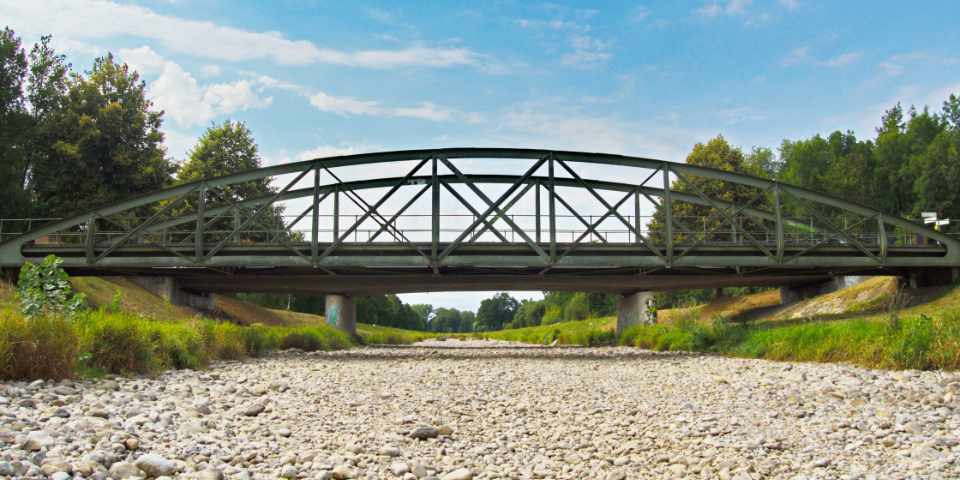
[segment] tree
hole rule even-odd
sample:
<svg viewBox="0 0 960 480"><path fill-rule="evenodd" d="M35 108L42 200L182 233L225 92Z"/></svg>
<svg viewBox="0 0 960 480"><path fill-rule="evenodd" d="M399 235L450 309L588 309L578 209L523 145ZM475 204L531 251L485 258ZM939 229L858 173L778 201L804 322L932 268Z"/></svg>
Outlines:
<svg viewBox="0 0 960 480"><path fill-rule="evenodd" d="M474 316L472 312L462 311L452 308L441 308L434 309L434 314L430 321L429 330L436 332L446 332L450 333L457 332L469 332L473 330Z"/></svg>
<svg viewBox="0 0 960 480"><path fill-rule="evenodd" d="M258 151L258 147L249 128L242 122L234 122L227 120L222 123L212 125L206 129L189 153L189 157L177 172L177 183L186 183L260 168L262 163ZM268 177L247 182L208 190L205 200L208 205L227 205L246 200L268 196L276 193L276 188L270 185ZM267 233L277 235L284 229L283 206L273 205L259 212L256 220L252 221L245 229L257 232L252 239L262 241L268 240ZM225 218L212 224L210 229L223 231L232 229L234 219ZM194 199L188 199L179 213L195 211ZM239 215L242 219L252 214L257 207L240 209Z"/></svg>
<svg viewBox="0 0 960 480"><path fill-rule="evenodd" d="M124 64L117 63L112 54L96 59L88 76L74 75L69 82L63 108L50 114L49 131L56 135L48 154L33 165L31 188L35 197L38 214L51 217L68 216L90 209L161 188L169 183L175 165L165 157L161 128L163 111L154 111L152 103L146 98L145 85L137 73Z"/></svg>
<svg viewBox="0 0 960 480"><path fill-rule="evenodd" d="M732 228L722 215L716 213L712 207L679 201L674 201L672 207L674 222L674 242L692 242L700 240L729 241L733 240ZM750 173L750 164L755 168L770 168L763 166L766 153L763 149L751 153L759 158L750 163L740 149L732 146L721 136L717 136L705 144L697 143L686 159L687 164L707 167L731 172ZM699 192L709 198L738 205L743 205L754 200L760 192L754 187L697 176L691 175L674 180L670 188L674 191L695 193ZM665 212L659 205L648 226L651 238L655 243L664 244ZM743 218L737 226L738 230L748 230L752 232L763 229L750 218ZM762 198L753 203L753 208L763 208L771 203L769 198Z"/></svg>
<svg viewBox="0 0 960 480"><path fill-rule="evenodd" d="M545 302L541 300L523 299L520 304L508 328L519 328L540 325L544 315L546 307Z"/></svg>
<svg viewBox="0 0 960 480"><path fill-rule="evenodd" d="M519 306L519 302L514 298L505 292L501 292L491 297L482 301L476 315L475 330L484 330L489 331L502 329L504 325L512 320Z"/></svg>
<svg viewBox="0 0 960 480"><path fill-rule="evenodd" d="M27 163L27 151L24 139L29 130L29 121L23 95L24 83L27 73L27 60L19 39L13 30L6 28L0 32L0 218L25 216L29 209L29 199L21 173Z"/></svg>

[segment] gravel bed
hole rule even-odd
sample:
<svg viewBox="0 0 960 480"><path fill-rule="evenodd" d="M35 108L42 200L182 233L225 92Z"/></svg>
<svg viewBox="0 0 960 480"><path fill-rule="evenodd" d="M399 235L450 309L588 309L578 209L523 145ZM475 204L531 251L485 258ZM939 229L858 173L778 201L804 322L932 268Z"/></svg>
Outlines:
<svg viewBox="0 0 960 480"><path fill-rule="evenodd" d="M68 478L319 479L457 479L794 478L960 478L960 416L957 409L960 375L942 372L895 372L868 370L841 365L784 363L688 354L655 353L626 347L584 348L542 348L496 342L447 340L406 347L375 347L324 353L281 352L267 358L238 362L219 362L206 371L171 371L158 376L58 382L0 382L0 478Z"/></svg>

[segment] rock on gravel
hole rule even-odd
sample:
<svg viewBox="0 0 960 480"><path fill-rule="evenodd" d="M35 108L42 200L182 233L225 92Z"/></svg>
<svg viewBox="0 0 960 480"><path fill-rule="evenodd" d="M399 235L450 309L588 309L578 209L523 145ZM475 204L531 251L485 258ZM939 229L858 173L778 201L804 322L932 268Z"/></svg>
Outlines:
<svg viewBox="0 0 960 480"><path fill-rule="evenodd" d="M495 342L447 340L403 347L381 347L317 353L282 352L255 360L217 362L206 371L176 370L156 376L58 382L0 382L0 478L143 478L148 476L198 480L325 479L384 479L425 480L518 478L587 479L680 478L707 479L960 478L960 374L945 372L894 372L862 369L841 365L772 362L675 353L657 353L624 347L552 348Z"/></svg>

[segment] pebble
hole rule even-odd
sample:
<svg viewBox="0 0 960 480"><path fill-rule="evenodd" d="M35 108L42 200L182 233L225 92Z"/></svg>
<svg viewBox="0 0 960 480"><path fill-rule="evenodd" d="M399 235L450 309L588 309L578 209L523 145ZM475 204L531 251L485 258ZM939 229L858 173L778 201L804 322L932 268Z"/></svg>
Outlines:
<svg viewBox="0 0 960 480"><path fill-rule="evenodd" d="M148 477L161 480L362 479L438 480L516 478L624 480L628 478L813 479L840 478L960 478L960 404L960 373L868 370L844 365L774 362L680 353L659 353L624 347L551 348L486 341L450 339L403 347L360 348L334 352L278 352L259 359L215 362L209 369L168 371L157 375L60 382L0 382L0 474L1 478L112 479Z"/></svg>

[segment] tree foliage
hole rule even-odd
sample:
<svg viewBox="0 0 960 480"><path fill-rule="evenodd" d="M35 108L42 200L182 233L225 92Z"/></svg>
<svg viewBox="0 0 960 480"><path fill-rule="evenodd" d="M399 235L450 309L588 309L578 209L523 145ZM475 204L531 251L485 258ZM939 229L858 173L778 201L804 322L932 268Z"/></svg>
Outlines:
<svg viewBox="0 0 960 480"><path fill-rule="evenodd" d="M476 315L476 324L473 329L480 331L501 330L508 322L512 321L516 312L519 307L519 302L514 298L505 292L501 292L491 297L482 301Z"/></svg>
<svg viewBox="0 0 960 480"><path fill-rule="evenodd" d="M22 313L29 318L46 315L64 315L71 316L84 306L86 298L84 294L74 292L67 274L61 267L63 260L53 255L49 255L38 264L25 263L20 271L18 283L18 292Z"/></svg>
<svg viewBox="0 0 960 480"><path fill-rule="evenodd" d="M262 164L258 147L249 128L242 122L234 122L228 119L222 123L212 125L206 129L190 152L188 158L177 172L177 183L186 183L260 168ZM277 192L269 182L269 177L248 182L211 189L206 192L205 202L209 205L229 205L245 200L268 196ZM254 231L251 240L263 241L278 235L289 236L284 232L283 206L272 205L258 211L256 207L238 209L236 218L245 220L248 216L256 214L256 218L247 225L243 230ZM232 218L224 218L214 222L208 229L215 231L231 231L236 220ZM178 213L196 212L196 199L188 198Z"/></svg>
<svg viewBox="0 0 960 480"><path fill-rule="evenodd" d="M37 213L50 217L68 216L95 207L161 188L168 184L175 165L165 157L161 128L163 111L155 111L145 92L145 85L138 73L108 55L95 60L92 68L86 76L75 75L67 82L67 90L62 107L50 112L46 131L52 135L47 152L32 164L31 184Z"/></svg>

